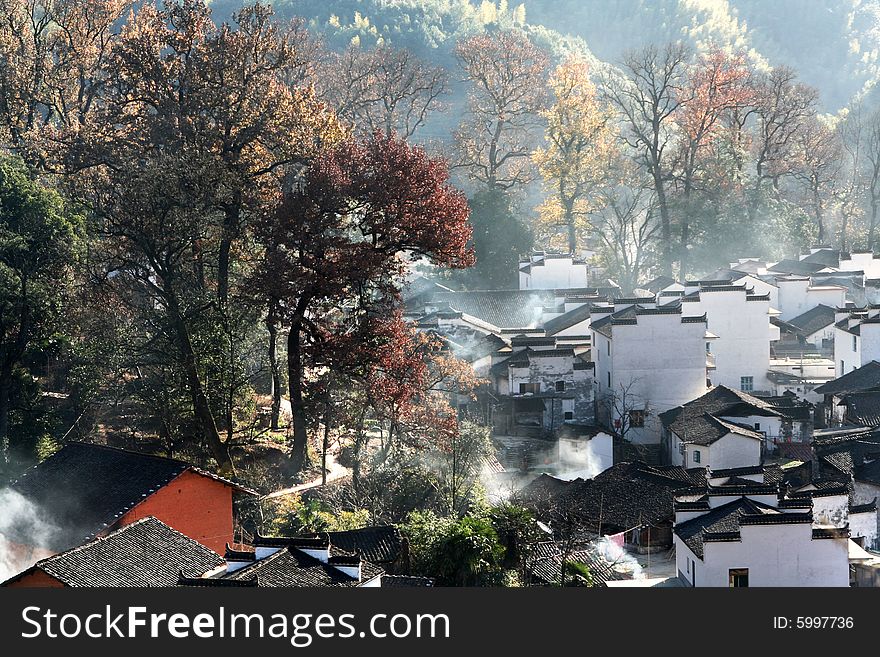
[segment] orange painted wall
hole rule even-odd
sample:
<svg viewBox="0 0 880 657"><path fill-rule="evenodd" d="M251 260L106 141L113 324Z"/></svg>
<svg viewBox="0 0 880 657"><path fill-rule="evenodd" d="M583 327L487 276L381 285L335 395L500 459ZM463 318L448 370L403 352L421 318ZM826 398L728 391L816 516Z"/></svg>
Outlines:
<svg viewBox="0 0 880 657"><path fill-rule="evenodd" d="M232 490L229 486L191 471L186 471L124 514L112 529L116 529L148 516L153 516L180 532L222 555L225 550L225 543L233 541L233 521Z"/></svg>
<svg viewBox="0 0 880 657"><path fill-rule="evenodd" d="M38 568L5 585L6 587L15 588L61 588L65 586L58 580Z"/></svg>

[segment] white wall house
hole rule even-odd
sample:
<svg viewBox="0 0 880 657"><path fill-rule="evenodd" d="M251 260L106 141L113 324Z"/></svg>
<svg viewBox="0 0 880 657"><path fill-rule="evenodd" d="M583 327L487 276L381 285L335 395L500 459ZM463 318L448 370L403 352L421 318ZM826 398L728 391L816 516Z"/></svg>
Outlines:
<svg viewBox="0 0 880 657"><path fill-rule="evenodd" d="M714 359L715 369L708 374L712 385L723 385L748 392L769 390L771 384L767 378L770 355L770 303L768 294L757 295L743 285L702 285L697 288L689 288L682 300L682 311L685 316L706 315L708 332L718 337L705 345Z"/></svg>
<svg viewBox="0 0 880 657"><path fill-rule="evenodd" d="M591 317L592 350L591 357L595 367L597 412L600 421L608 426L629 427L625 438L637 443L660 443L662 427L657 415L703 394L707 390L706 317L685 317L679 308L646 308L639 304L627 305L619 303L615 307L594 308ZM622 418L620 413L629 413L629 419Z"/></svg>
<svg viewBox="0 0 880 657"><path fill-rule="evenodd" d="M841 254L839 265L840 271L863 271L865 278L875 279L880 278L880 257L876 256L870 251L855 251L848 254Z"/></svg>
<svg viewBox="0 0 880 657"><path fill-rule="evenodd" d="M838 307L835 316L836 322L834 332L834 357L837 377L842 376L874 360L880 360L880 307L868 306L864 308L844 309Z"/></svg>
<svg viewBox="0 0 880 657"><path fill-rule="evenodd" d="M765 435L708 415L707 419L695 420L702 430L699 437L691 435L683 437L671 432L670 457L670 464L686 468L705 467L712 469L726 469L760 465L762 458L762 445Z"/></svg>
<svg viewBox="0 0 880 657"><path fill-rule="evenodd" d="M576 256L555 254L534 253L526 260L520 262L519 269L519 286L521 290L532 289L548 289L581 288L587 287L589 278L589 268L586 261Z"/></svg>
<svg viewBox="0 0 880 657"><path fill-rule="evenodd" d="M799 509L789 510L776 507L751 495L677 503L674 541L679 577L692 587L728 587L737 586L760 587L849 587L849 528L821 527L814 523L813 514Z"/></svg>
<svg viewBox="0 0 880 657"><path fill-rule="evenodd" d="M846 296L846 288L838 285L814 285L809 277L799 276L782 276L775 278L779 293L778 309L781 313L779 318L786 321L803 313L820 304L832 307L842 306L845 302Z"/></svg>

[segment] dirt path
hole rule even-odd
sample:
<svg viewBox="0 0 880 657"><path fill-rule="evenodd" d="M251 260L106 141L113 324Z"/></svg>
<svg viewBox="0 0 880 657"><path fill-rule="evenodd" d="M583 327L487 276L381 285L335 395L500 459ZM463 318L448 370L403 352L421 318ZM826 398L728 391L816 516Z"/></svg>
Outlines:
<svg viewBox="0 0 880 657"><path fill-rule="evenodd" d="M264 499L270 499L302 492L322 485L322 477L319 476L313 480L273 492L265 496ZM336 454L328 451L327 456L327 475L326 479L328 483L346 476L350 473L350 469L343 466L336 460Z"/></svg>

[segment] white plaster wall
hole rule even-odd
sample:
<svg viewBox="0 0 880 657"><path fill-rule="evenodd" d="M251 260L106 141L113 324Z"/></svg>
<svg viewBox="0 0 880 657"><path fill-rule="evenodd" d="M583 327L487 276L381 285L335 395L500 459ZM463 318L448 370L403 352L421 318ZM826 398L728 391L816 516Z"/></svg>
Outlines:
<svg viewBox="0 0 880 657"><path fill-rule="evenodd" d="M709 453L703 457L708 459L708 463L700 464L715 469L725 469L761 465L761 441L733 433L729 433L705 449Z"/></svg>
<svg viewBox="0 0 880 657"><path fill-rule="evenodd" d="M698 572L697 586L727 587L729 583L729 568L749 568L749 587L806 587L810 586L827 587L849 587L848 539L812 539L812 527L809 523L795 524L742 526L740 530L741 542L704 543L703 573Z"/></svg>
<svg viewBox="0 0 880 657"><path fill-rule="evenodd" d="M871 549L877 549L878 545L878 516L876 511L854 514L849 514L849 522L851 537L854 538L865 537L864 547Z"/></svg>
<svg viewBox="0 0 880 657"><path fill-rule="evenodd" d="M840 495L818 496L813 498L813 515L815 523L824 524L830 524L836 527L842 527L846 525L848 521L848 510L849 502L848 495L844 494Z"/></svg>
<svg viewBox="0 0 880 657"><path fill-rule="evenodd" d="M543 265L532 264L529 275L520 271L520 289L539 289L580 288L587 287L588 275L588 267L584 264L574 264L571 258L550 258L544 260Z"/></svg>
<svg viewBox="0 0 880 657"><path fill-rule="evenodd" d="M856 335L856 349L853 351L853 334L835 327L834 341L835 379L861 366L861 341Z"/></svg>

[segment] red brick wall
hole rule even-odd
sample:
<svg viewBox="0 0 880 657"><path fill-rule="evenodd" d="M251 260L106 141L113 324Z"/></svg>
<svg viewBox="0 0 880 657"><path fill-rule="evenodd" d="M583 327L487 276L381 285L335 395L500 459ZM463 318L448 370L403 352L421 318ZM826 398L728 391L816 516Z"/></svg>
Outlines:
<svg viewBox="0 0 880 657"><path fill-rule="evenodd" d="M229 486L191 471L186 471L130 510L114 525L116 529L148 516L153 516L180 532L222 555L225 550L225 543L233 541L233 523L232 490Z"/></svg>
<svg viewBox="0 0 880 657"><path fill-rule="evenodd" d="M64 585L58 580L39 569L35 569L27 574L22 576L18 579L5 585L6 587L15 588L23 588L27 587L40 588L62 588Z"/></svg>

